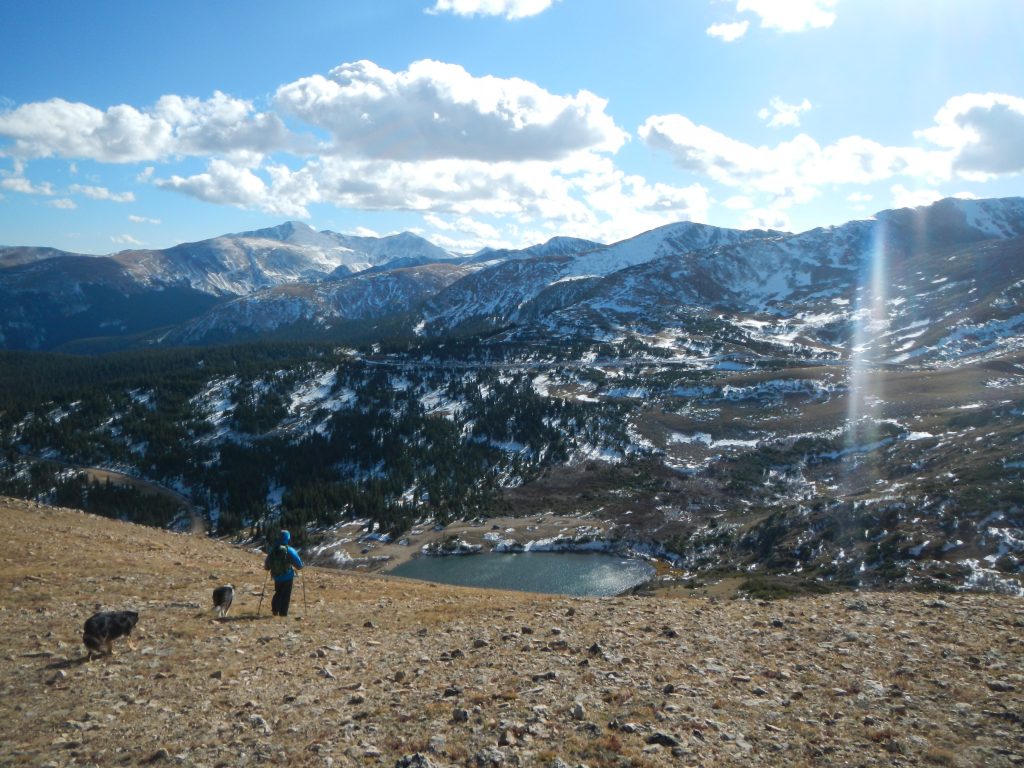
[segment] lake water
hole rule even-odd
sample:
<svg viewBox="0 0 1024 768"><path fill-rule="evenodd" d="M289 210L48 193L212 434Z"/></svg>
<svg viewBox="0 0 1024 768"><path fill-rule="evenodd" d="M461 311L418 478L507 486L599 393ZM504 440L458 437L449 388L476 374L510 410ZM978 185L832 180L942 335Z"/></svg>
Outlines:
<svg viewBox="0 0 1024 768"><path fill-rule="evenodd" d="M645 562L604 554L590 554L528 552L513 554L483 554L462 556L420 557L398 566L390 574L427 581L466 586L582 596L605 596L619 594L645 582L653 576L655 570Z"/></svg>

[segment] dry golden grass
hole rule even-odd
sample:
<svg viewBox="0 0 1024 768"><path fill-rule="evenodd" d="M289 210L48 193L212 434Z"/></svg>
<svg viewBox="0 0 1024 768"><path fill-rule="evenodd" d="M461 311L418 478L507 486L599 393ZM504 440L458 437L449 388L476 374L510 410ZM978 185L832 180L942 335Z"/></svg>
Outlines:
<svg viewBox="0 0 1024 768"><path fill-rule="evenodd" d="M950 596L857 594L858 611L848 610L852 596L830 595L775 603L649 598L577 599L473 590L310 568L296 587L289 619L271 619L267 597L257 618L263 556L210 539L133 526L66 510L38 509L25 502L0 499L2 651L0 657L0 766L181 764L188 765L392 766L404 754L427 751L435 765L475 766L495 749L511 764L548 766L557 758L590 766L769 765L1016 765L1023 753L1018 716L1024 709L1024 607L1018 599L992 596ZM116 655L84 663L81 624L94 610L139 609L134 652L118 642ZM213 618L211 588L227 581L236 585L236 602L226 620ZM678 740L675 748L647 741L659 732ZM678 628L679 638L661 636L665 625ZM555 626L565 646L549 643Z"/></svg>

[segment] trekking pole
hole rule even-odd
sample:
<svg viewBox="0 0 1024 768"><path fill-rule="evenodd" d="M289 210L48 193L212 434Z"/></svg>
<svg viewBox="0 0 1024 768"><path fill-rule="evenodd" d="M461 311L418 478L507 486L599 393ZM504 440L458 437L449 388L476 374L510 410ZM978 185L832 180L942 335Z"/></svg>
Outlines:
<svg viewBox="0 0 1024 768"><path fill-rule="evenodd" d="M308 610L307 607L306 598L305 581L306 583L305 576L301 574L303 574L304 569L300 569L300 575L302 575L303 604L303 618L306 618Z"/></svg>
<svg viewBox="0 0 1024 768"><path fill-rule="evenodd" d="M265 576L265 578L261 592L257 613L257 619L259 616L263 598L265 594L265 589L267 580L269 576L269 571Z"/></svg>

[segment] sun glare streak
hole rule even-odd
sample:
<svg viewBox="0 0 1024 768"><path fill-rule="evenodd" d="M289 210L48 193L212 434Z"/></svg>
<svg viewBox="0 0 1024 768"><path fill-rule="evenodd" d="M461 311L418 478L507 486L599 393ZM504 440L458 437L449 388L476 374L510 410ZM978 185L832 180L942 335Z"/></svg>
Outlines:
<svg viewBox="0 0 1024 768"><path fill-rule="evenodd" d="M849 362L850 366L847 417L847 450L854 456L871 449L879 440L879 425L884 399L883 383L874 361L877 353L873 343L887 330L889 323L887 300L888 275L886 245L886 222L878 222L874 230L870 252L858 291Z"/></svg>

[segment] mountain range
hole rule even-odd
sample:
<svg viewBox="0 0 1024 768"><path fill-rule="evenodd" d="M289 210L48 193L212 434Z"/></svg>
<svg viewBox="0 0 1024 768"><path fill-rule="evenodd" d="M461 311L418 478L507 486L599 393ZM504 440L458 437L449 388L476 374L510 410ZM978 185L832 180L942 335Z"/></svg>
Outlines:
<svg viewBox="0 0 1024 768"><path fill-rule="evenodd" d="M886 320L866 342L874 359L933 361L970 353L970 339L1002 349L1019 335L1024 259L1024 198L986 200L947 199L923 208L883 211L868 219L797 234L758 230L733 230L686 222L665 226L610 245L563 237L521 250L486 250L467 256L448 252L409 232L376 239L315 230L299 222L156 250L130 250L107 256L85 256L48 248L0 247L0 344L9 349L83 350L166 344L201 344L262 338L367 341L377 336L417 338L486 332L522 338L552 335L591 339L636 337L675 355L767 353L841 357L858 313L885 310ZM884 290L871 290L871 269L885 270Z"/></svg>

